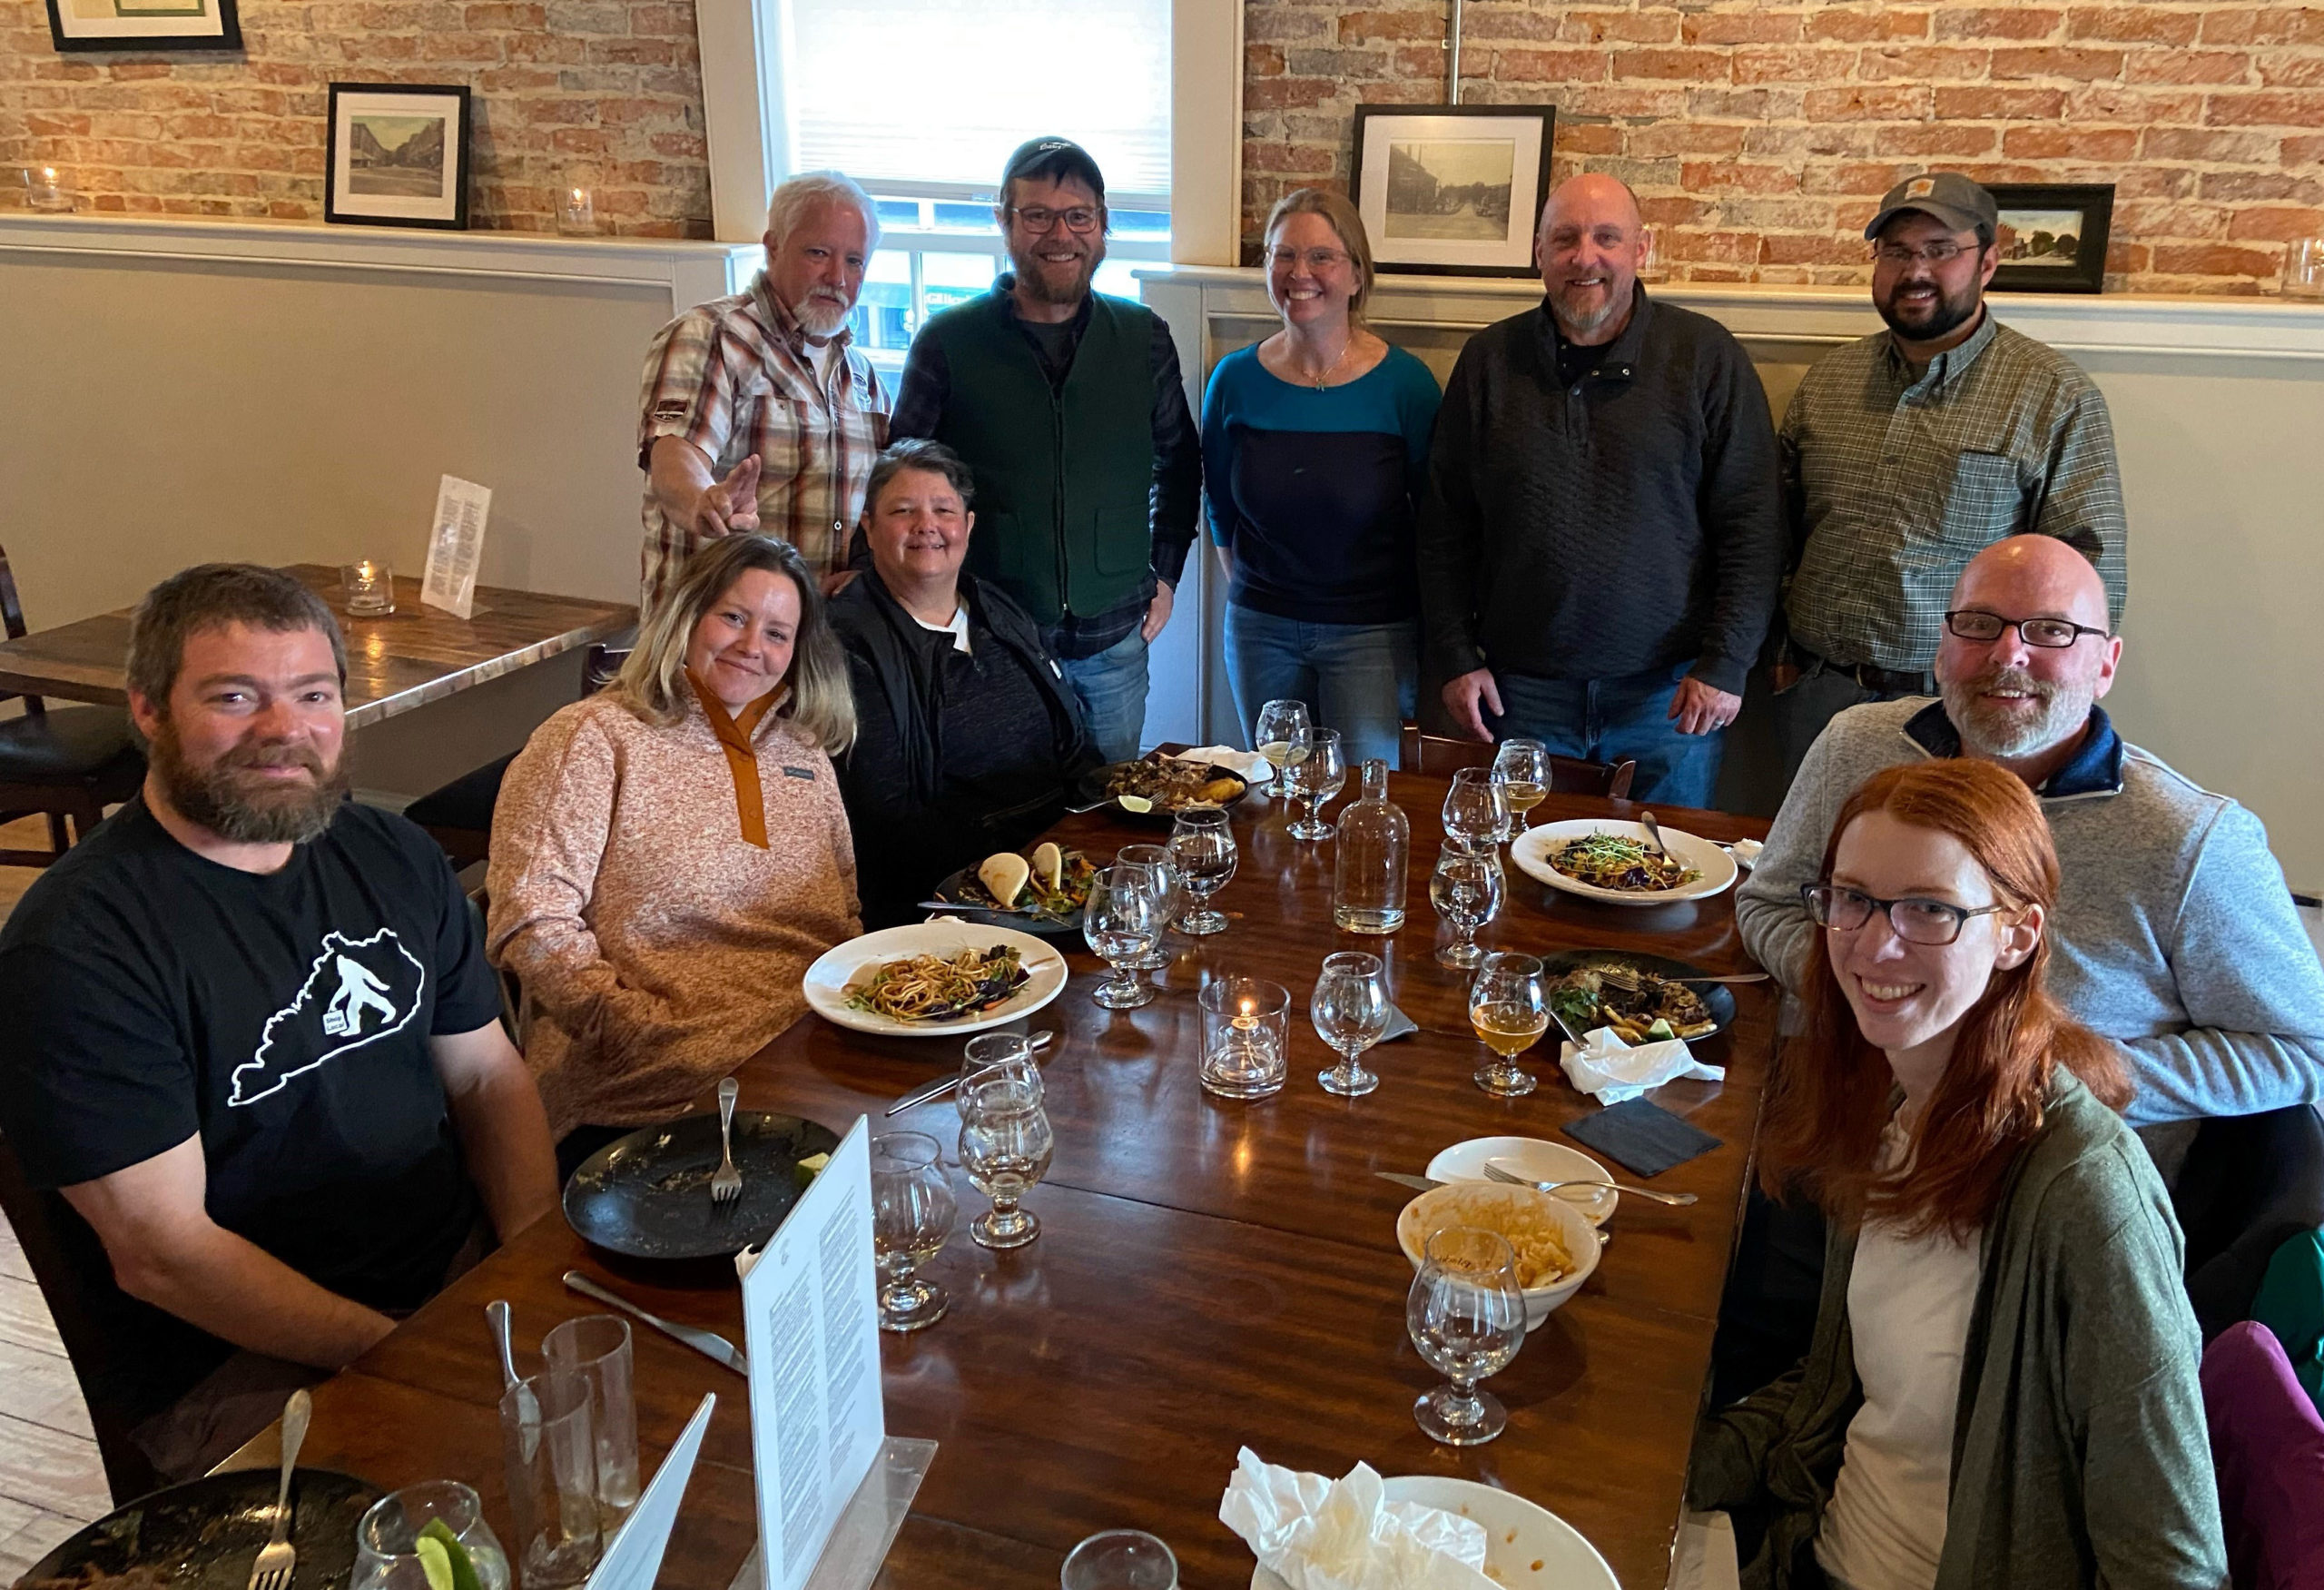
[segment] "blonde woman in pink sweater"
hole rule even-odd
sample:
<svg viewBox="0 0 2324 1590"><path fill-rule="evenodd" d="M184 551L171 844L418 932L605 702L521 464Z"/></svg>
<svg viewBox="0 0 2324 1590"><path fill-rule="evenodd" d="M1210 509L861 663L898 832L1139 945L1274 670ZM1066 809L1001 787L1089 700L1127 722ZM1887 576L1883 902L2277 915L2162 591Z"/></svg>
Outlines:
<svg viewBox="0 0 2324 1590"><path fill-rule="evenodd" d="M830 756L850 744L856 727L846 668L816 585L794 548L763 536L726 537L694 554L611 687L548 718L508 768L495 811L489 865L488 953L523 988L526 1055L539 1081L564 1170L624 1131L670 1118L803 1013L802 973L820 953L860 932L852 844Z"/></svg>

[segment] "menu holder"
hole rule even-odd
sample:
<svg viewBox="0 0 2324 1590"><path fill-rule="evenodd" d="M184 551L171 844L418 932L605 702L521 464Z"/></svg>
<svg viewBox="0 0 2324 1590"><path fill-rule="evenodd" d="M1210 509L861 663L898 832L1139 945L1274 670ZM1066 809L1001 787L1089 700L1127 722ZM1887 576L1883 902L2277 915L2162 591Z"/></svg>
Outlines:
<svg viewBox="0 0 2324 1590"><path fill-rule="evenodd" d="M653 1590L677 1515L716 1401L715 1394L706 1394L610 1542L586 1583L585 1590Z"/></svg>
<svg viewBox="0 0 2324 1590"><path fill-rule="evenodd" d="M440 477L423 584L422 603L450 612L463 620L472 618L474 591L492 495L490 489L448 475Z"/></svg>
<svg viewBox="0 0 2324 1590"><path fill-rule="evenodd" d="M877 1574L932 1457L936 1442L888 1439L883 1427L867 1118L860 1117L765 1245L735 1256L743 1290L760 1544L737 1575L731 1590L865 1590Z"/></svg>

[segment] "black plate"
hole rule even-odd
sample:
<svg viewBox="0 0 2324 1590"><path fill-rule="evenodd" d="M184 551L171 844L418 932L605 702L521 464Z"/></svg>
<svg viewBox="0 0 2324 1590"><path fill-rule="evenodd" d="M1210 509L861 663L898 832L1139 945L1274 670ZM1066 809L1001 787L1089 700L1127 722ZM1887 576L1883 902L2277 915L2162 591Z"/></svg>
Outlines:
<svg viewBox="0 0 2324 1590"><path fill-rule="evenodd" d="M1145 815L1131 812L1106 795L1106 785L1115 770L1128 764L1118 764L1102 765L1083 775L1078 784L1077 806L1096 803L1108 815L1134 821L1170 825L1175 819L1177 810L1157 806ZM1231 809L1249 794L1250 783L1234 769L1216 765L1205 765L1206 775L1211 778L1225 777L1236 779L1243 786L1240 793L1219 805ZM1158 754L1141 760L1160 761Z"/></svg>
<svg viewBox="0 0 2324 1590"><path fill-rule="evenodd" d="M801 1159L836 1151L840 1137L828 1128L791 1116L737 1110L733 1121L733 1154L744 1183L740 1199L724 1205L712 1202L708 1186L722 1160L717 1116L706 1113L639 1130L599 1150L578 1167L565 1187L562 1202L568 1223L586 1242L615 1253L642 1259L686 1259L730 1257L743 1248L762 1243L781 1225L800 1195L796 1167Z"/></svg>
<svg viewBox="0 0 2324 1590"><path fill-rule="evenodd" d="M88 1567L111 1576L143 1567L161 1571L170 1590L245 1590L254 1558L271 1536L280 1469L271 1467L209 1476L139 1498L86 1526L54 1548L25 1575L28 1581L68 1577ZM355 1564L357 1527L366 1511L386 1493L357 1478L330 1470L300 1467L293 1475L291 1541L297 1552L292 1590L346 1590Z"/></svg>
<svg viewBox="0 0 2324 1590"><path fill-rule="evenodd" d="M972 900L964 896L964 885L978 884L975 867L963 867L944 879L929 898L959 904L963 911L995 923L1046 938L1079 940L1082 934L1083 914L1078 909L1063 918L1037 913L1004 910L990 903Z"/></svg>
<svg viewBox="0 0 2324 1590"><path fill-rule="evenodd" d="M1546 976L1552 983L1573 971L1611 964L1675 979L1712 975L1703 969L1680 961L1637 952L1612 950L1587 950L1542 953L1541 958ZM1701 1035L1705 1039L1724 1032L1735 1019L1738 1005L1730 987L1719 983L1697 987L1716 1025L1712 1032Z"/></svg>

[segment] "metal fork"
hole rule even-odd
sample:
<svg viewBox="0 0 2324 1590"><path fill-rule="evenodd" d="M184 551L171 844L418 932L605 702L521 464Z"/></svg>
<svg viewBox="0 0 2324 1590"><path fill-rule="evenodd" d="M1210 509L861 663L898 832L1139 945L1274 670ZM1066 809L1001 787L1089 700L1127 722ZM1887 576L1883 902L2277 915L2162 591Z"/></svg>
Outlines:
<svg viewBox="0 0 2324 1590"><path fill-rule="evenodd" d="M302 1388L290 1395L282 1417L281 1473L275 1517L271 1538L255 1558L248 1584L248 1590L290 1590L296 1562L296 1551L289 1538L291 1522L289 1495L298 1456L310 1420L311 1400L309 1392Z"/></svg>
<svg viewBox="0 0 2324 1590"><path fill-rule="evenodd" d="M719 1083L719 1102L723 1162L709 1184L713 1202L722 1204L734 1202L741 1197L743 1184L743 1178L734 1162L731 1148L731 1124L738 1094L738 1081L730 1076Z"/></svg>
<svg viewBox="0 0 2324 1590"><path fill-rule="evenodd" d="M1541 1181L1521 1176L1502 1168L1497 1161L1487 1160L1483 1167L1489 1180L1534 1188L1545 1193L1554 1194L1557 1189L1568 1187L1584 1187L1607 1190L1674 1207L1690 1207L1698 1201L1698 1195L1690 1192L1671 1193L1622 1183L1585 1179L1551 1181Z"/></svg>

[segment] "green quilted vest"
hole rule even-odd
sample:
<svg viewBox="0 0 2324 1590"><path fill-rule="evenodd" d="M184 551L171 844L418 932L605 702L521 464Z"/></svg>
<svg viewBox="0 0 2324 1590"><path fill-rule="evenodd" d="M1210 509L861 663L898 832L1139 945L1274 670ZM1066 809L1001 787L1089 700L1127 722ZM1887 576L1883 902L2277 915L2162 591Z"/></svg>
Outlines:
<svg viewBox="0 0 2324 1590"><path fill-rule="evenodd" d="M1148 499L1153 479L1151 312L1140 306L1093 293L1091 315L1062 390L1053 390L1031 345L997 291L932 315L920 335L936 338L944 354L950 389L934 437L960 456L973 472L975 519L965 568L998 584L1046 628L1068 614L1087 618L1138 597L1152 561Z"/></svg>

